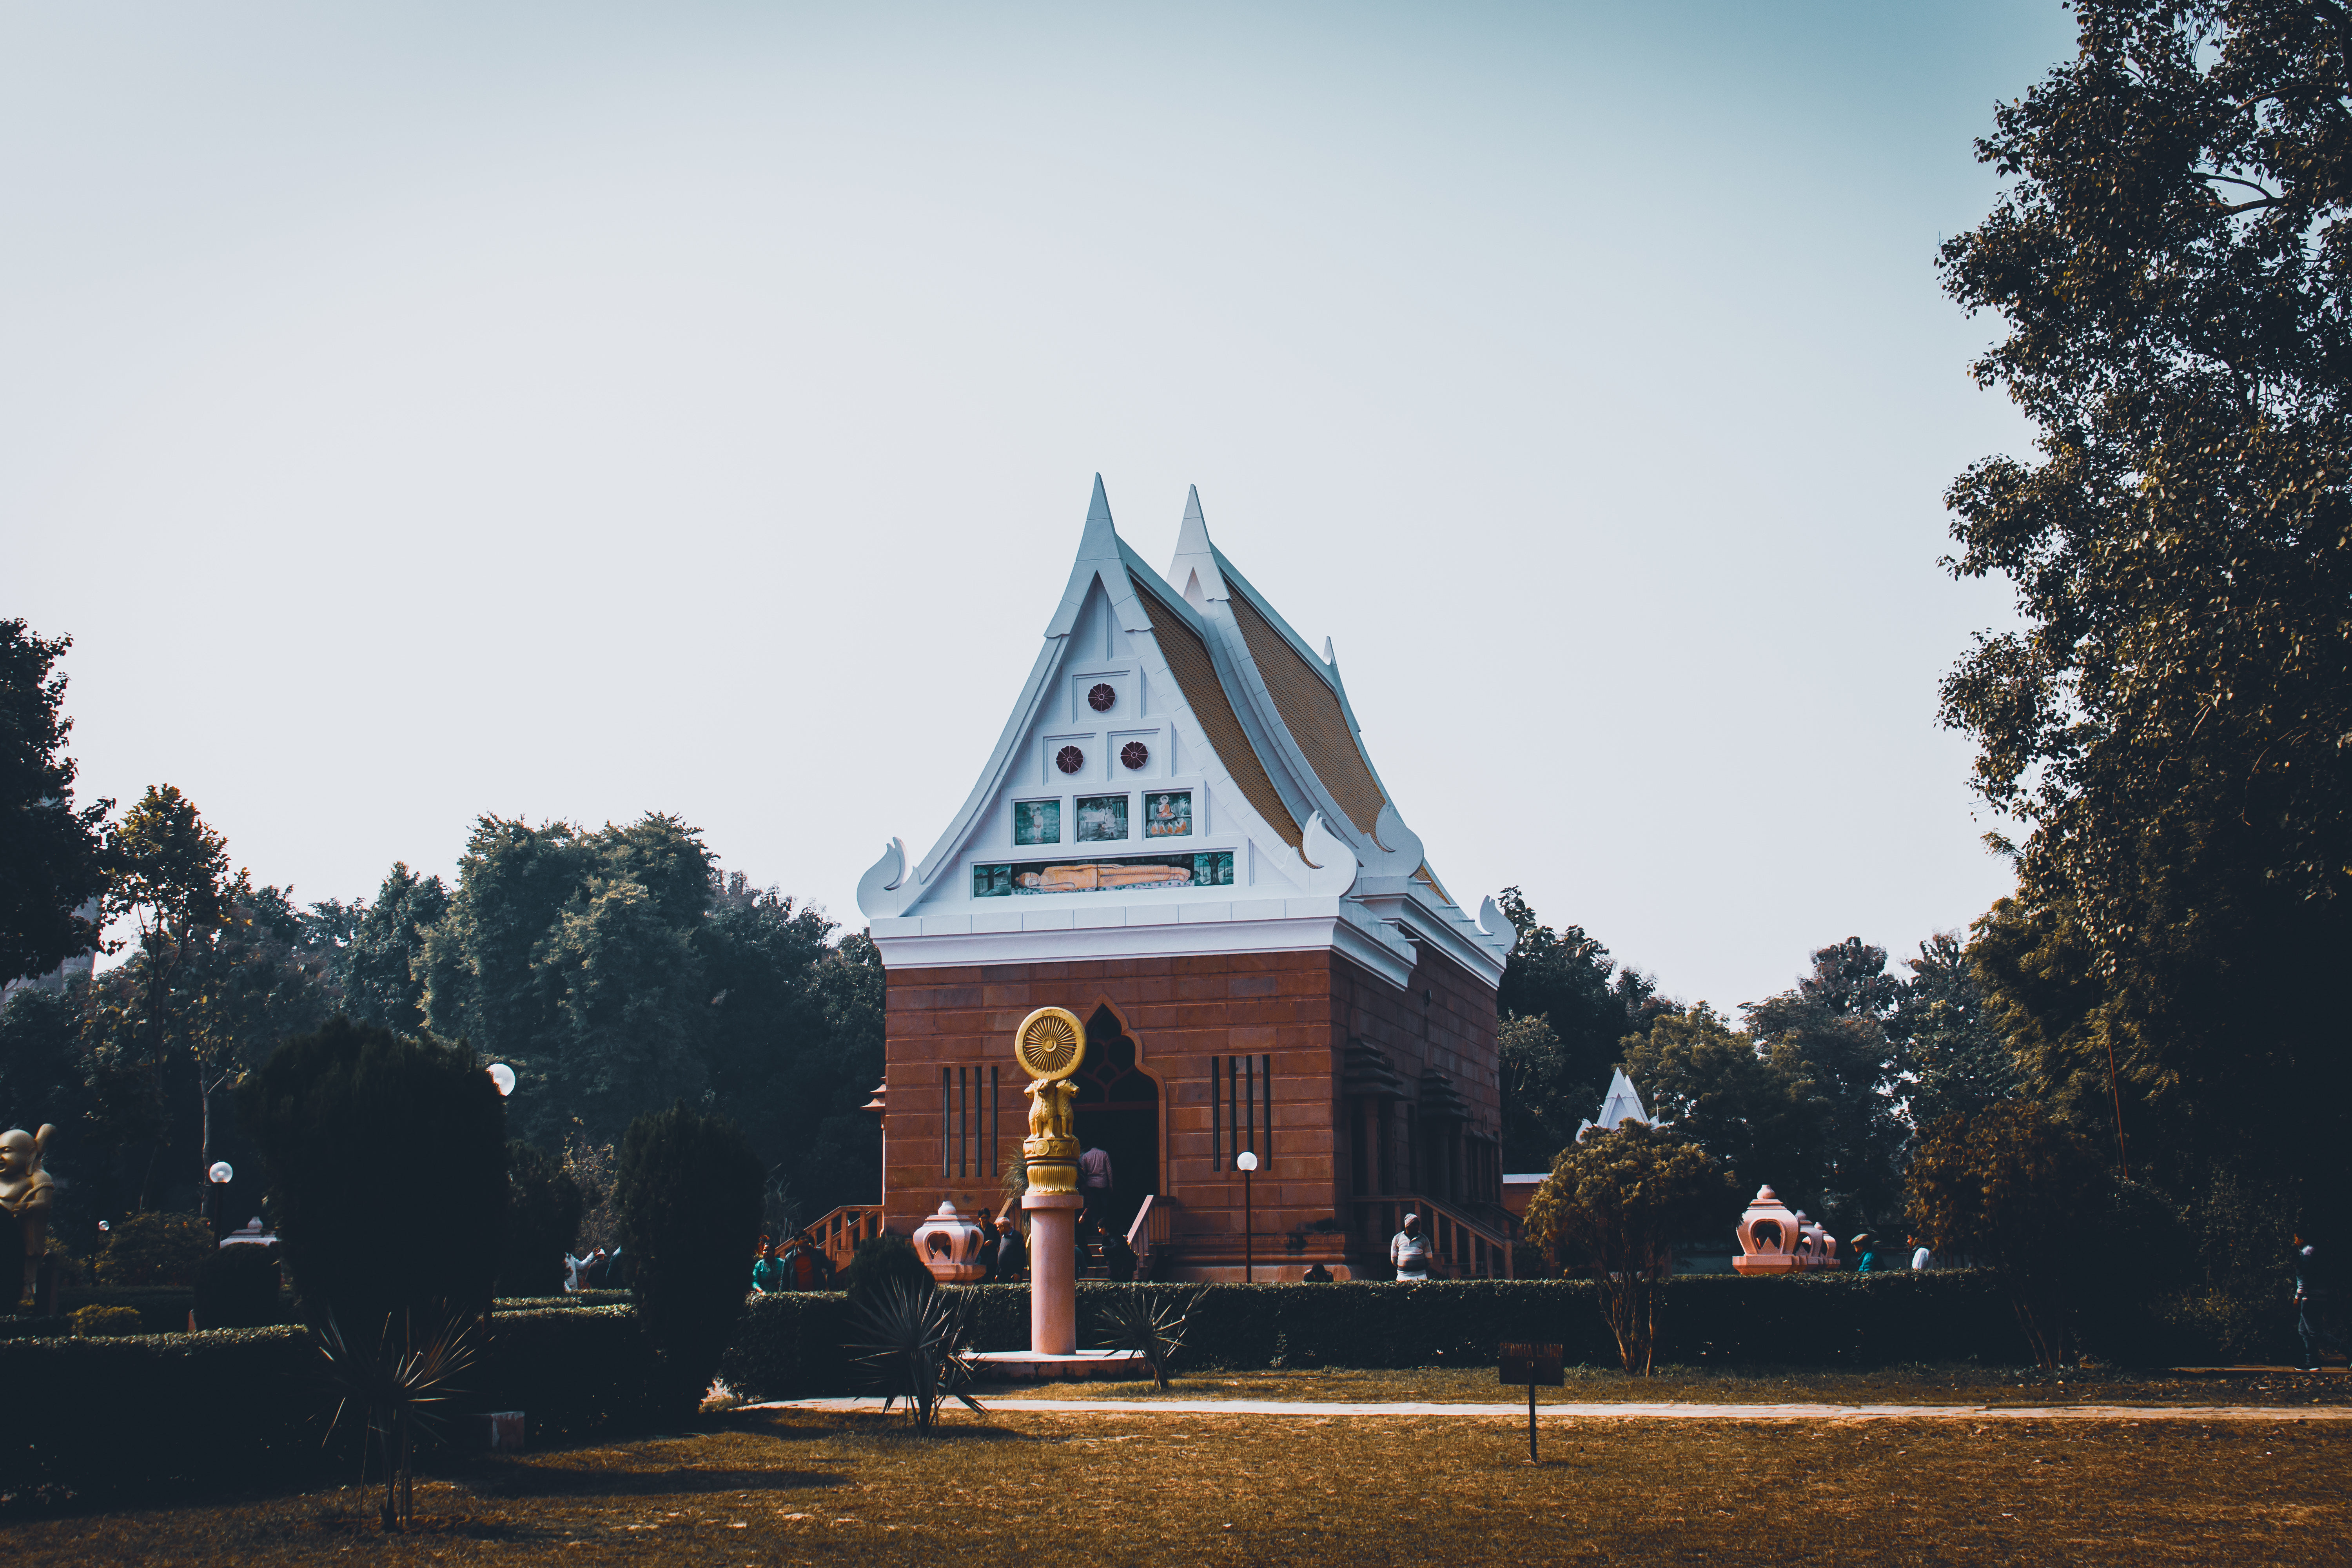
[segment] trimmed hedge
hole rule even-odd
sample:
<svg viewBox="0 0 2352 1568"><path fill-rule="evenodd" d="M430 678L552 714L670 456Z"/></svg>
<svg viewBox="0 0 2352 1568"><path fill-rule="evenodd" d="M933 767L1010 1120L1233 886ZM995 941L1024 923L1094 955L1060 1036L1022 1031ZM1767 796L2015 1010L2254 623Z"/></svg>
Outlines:
<svg viewBox="0 0 2352 1568"><path fill-rule="evenodd" d="M0 1438L0 1506L16 1498L152 1493L179 1485L254 1481L296 1486L355 1473L357 1435L350 1424L321 1447L335 1404L307 1332L289 1325L265 1328L105 1339L28 1337L0 1341L0 1386L7 1387L9 1409L24 1413ZM652 1420L656 1362L628 1306L606 1305L496 1312L487 1352L461 1379L457 1411L525 1410L531 1441Z"/></svg>
<svg viewBox="0 0 2352 1568"><path fill-rule="evenodd" d="M1590 1281L1540 1280L1257 1285L1145 1285L1156 1298L1183 1301L1197 1292L1181 1363L1193 1368L1491 1366L1500 1341L1560 1342L1570 1363L1614 1367L1619 1358ZM1845 1274L1770 1279L1696 1274L1668 1280L1662 1312L1659 1362L1700 1366L1806 1365L1859 1367L1916 1362L2023 1365L2032 1359L1998 1281L1978 1270L1866 1276ZM856 1336L846 1296L835 1291L755 1297L719 1375L751 1397L794 1397L856 1392L859 1371L846 1344ZM973 1286L974 1341L982 1351L1024 1349L1029 1331L1026 1285ZM1093 1343L1093 1299L1127 1286L1082 1281L1078 1288L1081 1345Z"/></svg>

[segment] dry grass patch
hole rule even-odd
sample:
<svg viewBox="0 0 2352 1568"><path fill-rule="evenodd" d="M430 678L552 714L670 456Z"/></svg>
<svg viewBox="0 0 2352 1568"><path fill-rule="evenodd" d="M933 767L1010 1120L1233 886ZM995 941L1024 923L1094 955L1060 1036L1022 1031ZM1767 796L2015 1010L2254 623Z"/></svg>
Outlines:
<svg viewBox="0 0 2352 1568"><path fill-rule="evenodd" d="M2088 1370L2058 1373L1969 1366L1909 1366L1849 1372L1777 1368L1719 1370L1668 1367L1649 1378L1633 1378L1615 1369L1570 1366L1562 1389L1540 1391L1541 1401L1574 1403L1630 1402L2026 1405L2252 1404L2285 1405L2352 1403L2352 1377L2342 1373L2188 1375ZM1343 1369L1185 1373L1164 1394L1147 1382L999 1385L992 1393L1026 1398L1202 1400L1222 1398L1350 1402L1503 1403L1524 1399L1524 1389L1501 1386L1493 1367L1376 1370Z"/></svg>
<svg viewBox="0 0 2352 1568"><path fill-rule="evenodd" d="M80 1568L92 1561L272 1565L341 1559L405 1563L1393 1563L1719 1562L2125 1563L2341 1563L2352 1526L2342 1495L2352 1470L2352 1434L2336 1424L2007 1422L1549 1423L1542 1466L1526 1463L1524 1425L1504 1417L1236 1417L1087 1412L951 1415L929 1441L874 1413L743 1412L715 1418L702 1434L473 1462L419 1486L417 1535L383 1538L358 1491L19 1522L5 1531L12 1563Z"/></svg>

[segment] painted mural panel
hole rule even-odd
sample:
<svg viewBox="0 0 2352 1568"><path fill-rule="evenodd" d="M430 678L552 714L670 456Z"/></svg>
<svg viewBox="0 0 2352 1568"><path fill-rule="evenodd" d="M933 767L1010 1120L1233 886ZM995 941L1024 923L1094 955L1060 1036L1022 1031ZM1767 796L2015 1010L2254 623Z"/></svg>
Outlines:
<svg viewBox="0 0 2352 1568"><path fill-rule="evenodd" d="M1057 800L1017 802L1013 807L1013 840L1016 846L1054 845L1061 842L1061 802Z"/></svg>
<svg viewBox="0 0 2352 1568"><path fill-rule="evenodd" d="M1192 830L1192 796L1190 791L1147 793L1144 797L1144 832L1146 837L1159 837L1190 836Z"/></svg>
<svg viewBox="0 0 2352 1568"><path fill-rule="evenodd" d="M1129 837L1129 796L1122 795L1077 798L1076 803L1076 839L1079 843L1125 841Z"/></svg>
<svg viewBox="0 0 2352 1568"><path fill-rule="evenodd" d="M1167 888L1231 886L1234 879L1234 853L1227 850L1182 855L1126 858L1085 861L1079 860L978 865L973 868L973 898Z"/></svg>

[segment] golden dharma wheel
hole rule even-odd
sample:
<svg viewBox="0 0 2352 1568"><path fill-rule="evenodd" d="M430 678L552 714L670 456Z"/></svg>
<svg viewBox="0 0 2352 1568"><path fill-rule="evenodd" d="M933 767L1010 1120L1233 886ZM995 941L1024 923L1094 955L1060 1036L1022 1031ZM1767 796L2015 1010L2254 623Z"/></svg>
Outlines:
<svg viewBox="0 0 2352 1568"><path fill-rule="evenodd" d="M1014 1052L1017 1063L1034 1079L1052 1082L1066 1079L1076 1072L1084 1058L1084 1035L1082 1023L1073 1013L1059 1007L1040 1007L1026 1017L1016 1031Z"/></svg>

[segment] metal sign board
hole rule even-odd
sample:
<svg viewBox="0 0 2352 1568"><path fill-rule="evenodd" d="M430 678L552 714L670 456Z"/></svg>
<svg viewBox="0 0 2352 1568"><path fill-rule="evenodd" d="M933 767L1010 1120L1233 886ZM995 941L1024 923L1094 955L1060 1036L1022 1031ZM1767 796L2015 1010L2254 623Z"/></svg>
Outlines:
<svg viewBox="0 0 2352 1568"><path fill-rule="evenodd" d="M1564 1386L1563 1345L1557 1343L1503 1342L1499 1347L1500 1384L1516 1386Z"/></svg>

